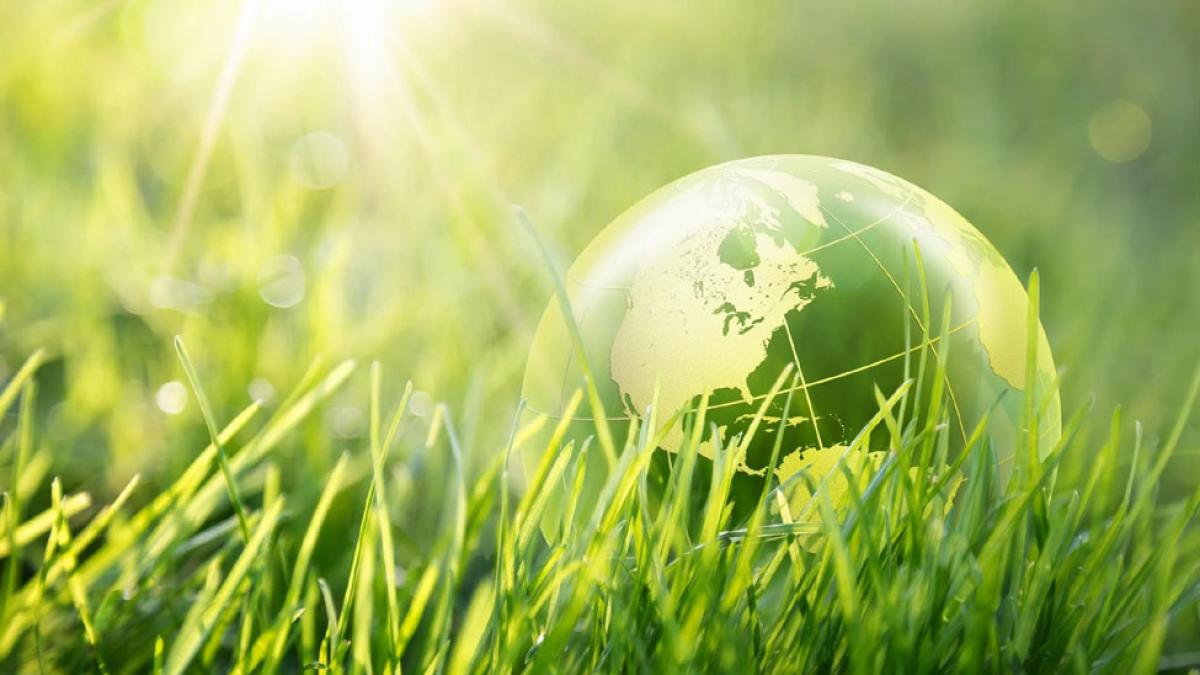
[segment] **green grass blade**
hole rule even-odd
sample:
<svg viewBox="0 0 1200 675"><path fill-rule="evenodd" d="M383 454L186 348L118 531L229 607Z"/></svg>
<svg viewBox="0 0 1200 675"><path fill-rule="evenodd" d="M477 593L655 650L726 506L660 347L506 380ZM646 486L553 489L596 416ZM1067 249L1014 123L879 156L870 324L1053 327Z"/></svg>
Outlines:
<svg viewBox="0 0 1200 675"><path fill-rule="evenodd" d="M249 526L237 483L236 477L231 468L223 446L213 412L181 338L176 335L174 343L176 351L195 396L210 435L211 442L215 446L219 468L225 480L230 499L236 513L244 542L248 541L250 536Z"/></svg>
<svg viewBox="0 0 1200 675"><path fill-rule="evenodd" d="M265 512L237 560L225 576L219 587L210 599L201 606L201 611L191 616L178 631L167 658L164 671L170 675L184 672L204 642L220 614L224 612L235 591L241 586L262 548L273 533L283 507L283 500L279 499Z"/></svg>

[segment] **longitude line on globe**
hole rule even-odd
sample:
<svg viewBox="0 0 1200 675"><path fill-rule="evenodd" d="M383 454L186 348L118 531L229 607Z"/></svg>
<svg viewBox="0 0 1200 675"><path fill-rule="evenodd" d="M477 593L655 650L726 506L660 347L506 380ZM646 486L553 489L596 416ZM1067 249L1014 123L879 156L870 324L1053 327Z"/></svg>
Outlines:
<svg viewBox="0 0 1200 675"><path fill-rule="evenodd" d="M823 208L821 210L855 238L854 239L871 258L895 289L905 303L910 313L923 333L928 336L929 332L910 302L907 293L903 290L872 249L852 230L840 219L834 214ZM945 387L953 406L959 430L963 440L967 440L967 432L963 424L961 410L951 382L950 383L948 375L943 377ZM931 344L930 348L936 357L940 358L936 347Z"/></svg>

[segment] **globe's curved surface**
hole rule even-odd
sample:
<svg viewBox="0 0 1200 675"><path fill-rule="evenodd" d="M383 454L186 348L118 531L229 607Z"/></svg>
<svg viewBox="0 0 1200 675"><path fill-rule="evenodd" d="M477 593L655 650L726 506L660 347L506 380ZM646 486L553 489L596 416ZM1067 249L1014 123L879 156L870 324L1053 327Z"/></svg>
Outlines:
<svg viewBox="0 0 1200 675"><path fill-rule="evenodd" d="M1019 279L985 237L954 210L929 193L893 175L856 163L817 156L769 156L735 161L701 170L652 193L601 232L571 266L564 281L583 350L619 440L621 422L644 414L656 397L660 418L697 403L709 391L708 419L725 439L745 431L780 372L791 363L798 375L775 473L783 481L802 468L825 466L878 410L875 387L889 395L911 372L925 342L931 355L947 349L946 379L952 435L960 444L988 412L988 433L1004 463L1015 445L1025 399L1028 297ZM533 338L523 389L529 411L557 417L584 377L567 322L557 302L551 301ZM786 396L773 402L740 467L733 495L753 491L767 470ZM1054 364L1040 325L1036 366L1037 392L1053 392ZM1059 401L1052 393L1039 432L1045 452L1060 435ZM589 504L604 482L606 466L593 451L580 504ZM577 437L593 430L585 405L571 433ZM670 453L684 444L679 425L660 445ZM544 447L531 447L522 459L526 472L532 472ZM946 343L939 337L945 297L952 298ZM700 454L711 457L711 431L706 430Z"/></svg>

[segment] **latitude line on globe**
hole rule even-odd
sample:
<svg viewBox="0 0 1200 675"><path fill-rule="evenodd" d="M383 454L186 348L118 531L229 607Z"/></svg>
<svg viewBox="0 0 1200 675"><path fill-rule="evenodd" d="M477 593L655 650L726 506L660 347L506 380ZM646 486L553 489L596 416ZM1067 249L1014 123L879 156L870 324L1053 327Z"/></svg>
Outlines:
<svg viewBox="0 0 1200 675"><path fill-rule="evenodd" d="M906 194L904 201L885 215L866 225L856 230L851 230L834 215L818 202L818 209L835 220L847 230L848 234L798 253L798 255L807 256L815 252L831 247L848 239L855 238L860 234L867 232L890 219L898 212L908 205L912 200L911 194Z"/></svg>
<svg viewBox="0 0 1200 675"><path fill-rule="evenodd" d="M920 344L902 351L852 369L809 382L805 385L789 388L781 388L779 394L798 391L839 380L886 364L904 357L926 346L931 346L942 338L938 336L924 341ZM952 335L966 328L975 323L976 319L971 319L948 331L948 335ZM708 409L728 407L739 404L741 402L728 402L710 405ZM751 402L763 399L765 394L751 398Z"/></svg>
<svg viewBox="0 0 1200 675"><path fill-rule="evenodd" d="M916 313L906 293L870 247L836 215L823 208L818 203L818 208L845 229L872 259L900 296L915 321L925 335L930 335L929 331ZM953 407L962 439L966 441L967 437L959 404L951 382L947 374L942 378ZM936 347L929 345L936 358L941 358Z"/></svg>
<svg viewBox="0 0 1200 675"><path fill-rule="evenodd" d="M926 346L932 346L941 339L941 336L927 339L920 343L900 352L879 359L873 362L856 367L852 369L814 380L798 386L780 388L779 394L802 391L842 379L880 366L902 358L907 355L913 353ZM748 401L734 401L708 405L707 410L727 408L748 402L752 403L764 399L765 395L752 396ZM970 319L948 331L947 336L955 334L976 323L976 319ZM562 420L562 416L543 412L532 406L527 405L528 409L538 414L544 415L549 419ZM628 415L621 417L607 417L606 419L616 421L627 421L632 418ZM590 421L595 418L576 416L571 418L574 421Z"/></svg>
<svg viewBox="0 0 1200 675"><path fill-rule="evenodd" d="M833 246L858 235L871 230L887 221L909 204L912 200L912 195L906 195L904 201L895 207L885 215L868 224L835 239L802 251L798 251L796 255L805 256ZM604 291L627 291L632 290L632 286L612 286L593 284L582 281L568 271L566 278L573 283L583 288ZM818 205L821 210L828 215L833 216L825 208Z"/></svg>
<svg viewBox="0 0 1200 675"><path fill-rule="evenodd" d="M858 229L852 229L840 218L818 202L817 206L821 212L836 222L847 233L833 240L804 251L799 255L807 255L824 249L853 238L871 258L879 270L888 280L904 302L909 313L925 335L929 336L929 331L915 311L907 295L871 248L861 239L860 235L889 220L914 200L910 194L905 196L903 202L885 215ZM878 366L910 353L911 349L881 360L819 381L807 382L798 359L798 355L789 326L785 323L791 349L801 382L800 386L785 390L790 392L800 388L804 393L819 446L823 445L809 388L818 384L831 381ZM960 408L955 391L948 377L944 377L944 382L956 415L960 434L966 436ZM629 291L632 287L618 286L599 286L582 282L568 271L567 277L579 287L604 291ZM923 340L922 345L929 345L935 356L941 358L935 344L938 338ZM740 404L740 401L713 405L710 409L722 408ZM627 415L620 418L608 418L613 419L629 420L633 416ZM972 322L968 322L950 332L954 333ZM751 397L752 402L762 397ZM580 421L591 419L575 417Z"/></svg>

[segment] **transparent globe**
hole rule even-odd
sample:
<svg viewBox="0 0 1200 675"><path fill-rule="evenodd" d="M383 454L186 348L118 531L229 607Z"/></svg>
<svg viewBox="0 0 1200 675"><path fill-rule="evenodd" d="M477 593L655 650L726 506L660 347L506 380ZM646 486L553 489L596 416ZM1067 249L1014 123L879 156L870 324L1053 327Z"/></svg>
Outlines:
<svg viewBox="0 0 1200 675"><path fill-rule="evenodd" d="M1027 382L1028 298L1021 281L985 237L954 210L928 192L885 172L853 162L814 156L769 156L730 162L699 171L650 194L602 231L571 266L564 281L582 349L619 443L623 426L656 404L660 420L679 410L694 410L708 393L707 420L698 453L711 459L715 434L726 440L744 435L781 371L790 366L795 375L771 403L738 468L732 494L737 510L744 513L770 471L782 482L800 470L827 467L879 409L875 388L888 395L912 375L921 353L947 359L944 382L953 442L961 446L986 414L987 438L999 453L1002 474L1013 459L1027 387L1047 394L1038 432L1042 453L1052 447L1061 432L1060 405L1053 388L1055 369L1043 329L1038 325L1035 382ZM549 303L532 342L523 388L529 413L560 419L573 392L583 385L584 369L558 301ZM594 503L608 469L600 452L590 452L580 504ZM580 441L596 429L586 406L577 413L566 440ZM661 443L660 465L684 444L683 425L677 424ZM520 460L527 474L537 467L545 447L529 446ZM778 433L783 433L780 461L768 467ZM942 337L943 310L950 311L946 335ZM552 520L562 500L550 507Z"/></svg>

